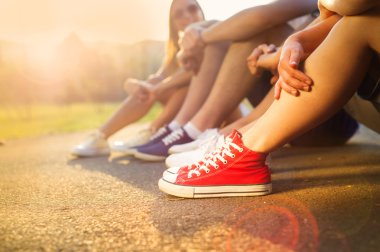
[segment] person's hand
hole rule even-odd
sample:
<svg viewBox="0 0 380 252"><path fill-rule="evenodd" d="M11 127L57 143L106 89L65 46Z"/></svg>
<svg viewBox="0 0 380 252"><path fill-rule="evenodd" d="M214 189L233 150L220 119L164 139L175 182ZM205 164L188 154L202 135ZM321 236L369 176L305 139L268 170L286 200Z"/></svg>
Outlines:
<svg viewBox="0 0 380 252"><path fill-rule="evenodd" d="M180 64L185 70L190 71L197 73L200 67L201 63L203 59L204 51L206 44L204 43L201 35L204 28L196 25L191 25L185 29L184 33L180 34L179 43L181 49L177 55L177 58Z"/></svg>
<svg viewBox="0 0 380 252"><path fill-rule="evenodd" d="M135 79L127 79L124 83L124 88L126 92L130 95L136 97L141 103L147 102L154 98L153 92L152 92L154 85L151 84L147 82Z"/></svg>
<svg viewBox="0 0 380 252"><path fill-rule="evenodd" d="M149 90L150 94L153 98L157 100L161 95L165 92L166 88L162 87L163 86L159 84L157 85L152 86Z"/></svg>
<svg viewBox="0 0 380 252"><path fill-rule="evenodd" d="M188 53L198 54L204 51L204 49L206 45L203 40L202 35L204 28L198 25L189 25L185 30L183 34L181 34L179 42L180 46L182 50Z"/></svg>
<svg viewBox="0 0 380 252"><path fill-rule="evenodd" d="M302 45L291 37L289 37L285 42L281 52L280 60L278 66L279 79L277 81L275 85L275 99L279 99L282 89L292 95L296 96L300 95L300 91L311 91L312 79L300 70L298 68L301 61L305 60L306 57L304 53Z"/></svg>
<svg viewBox="0 0 380 252"><path fill-rule="evenodd" d="M177 54L177 60L182 68L186 70L187 71L192 71L196 74L197 74L200 68L203 58L203 53L197 54L195 54L183 51L184 50L180 50Z"/></svg>
<svg viewBox="0 0 380 252"><path fill-rule="evenodd" d="M272 44L268 45L266 44L262 44L253 50L251 54L248 56L247 60L247 64L251 74L258 76L261 76L263 70L268 70L272 72L272 73L277 70L278 59L276 59L276 55L275 53L277 50L276 46Z"/></svg>
<svg viewBox="0 0 380 252"><path fill-rule="evenodd" d="M152 74L147 78L146 82L153 84L156 84L162 81L163 79L163 77L161 75L157 74Z"/></svg>

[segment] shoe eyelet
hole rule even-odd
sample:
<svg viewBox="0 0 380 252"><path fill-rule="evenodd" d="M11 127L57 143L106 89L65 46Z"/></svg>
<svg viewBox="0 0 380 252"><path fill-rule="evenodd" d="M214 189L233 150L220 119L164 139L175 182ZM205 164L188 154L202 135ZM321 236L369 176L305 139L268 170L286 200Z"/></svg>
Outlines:
<svg viewBox="0 0 380 252"><path fill-rule="evenodd" d="M243 148L242 148L238 150L240 151L238 152L243 152Z"/></svg>
<svg viewBox="0 0 380 252"><path fill-rule="evenodd" d="M235 154L232 154L232 158L235 158Z"/></svg>
<svg viewBox="0 0 380 252"><path fill-rule="evenodd" d="M225 160L224 159L223 164L227 164L227 160Z"/></svg>
<svg viewBox="0 0 380 252"><path fill-rule="evenodd" d="M217 165L216 164L215 169L218 169L219 167L219 165Z"/></svg>
<svg viewBox="0 0 380 252"><path fill-rule="evenodd" d="M210 171L211 170L206 170L206 173L209 173Z"/></svg>

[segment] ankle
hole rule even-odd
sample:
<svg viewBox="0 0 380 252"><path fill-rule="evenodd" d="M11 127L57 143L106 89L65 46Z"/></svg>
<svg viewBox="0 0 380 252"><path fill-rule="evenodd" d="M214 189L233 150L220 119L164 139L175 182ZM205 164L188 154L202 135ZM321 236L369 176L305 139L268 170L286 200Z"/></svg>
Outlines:
<svg viewBox="0 0 380 252"><path fill-rule="evenodd" d="M95 133L98 137L103 139L106 140L108 139L110 135L108 134L107 134L100 129L97 129L95 132Z"/></svg>
<svg viewBox="0 0 380 252"><path fill-rule="evenodd" d="M202 131L197 128L193 123L189 122L183 127L183 128L189 136L193 139L197 139L202 133Z"/></svg>
<svg viewBox="0 0 380 252"><path fill-rule="evenodd" d="M169 129L173 131L178 129L181 128L182 125L175 120L174 120L168 124Z"/></svg>

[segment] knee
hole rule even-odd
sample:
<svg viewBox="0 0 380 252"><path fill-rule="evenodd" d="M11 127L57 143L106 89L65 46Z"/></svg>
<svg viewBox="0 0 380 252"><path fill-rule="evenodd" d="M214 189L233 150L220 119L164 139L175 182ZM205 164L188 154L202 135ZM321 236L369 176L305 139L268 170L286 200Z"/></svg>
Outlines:
<svg viewBox="0 0 380 252"><path fill-rule="evenodd" d="M363 15L357 16L345 16L339 21L340 25L348 29L350 32L355 33L359 35L365 35L366 31L368 31L370 23L369 16L364 14Z"/></svg>

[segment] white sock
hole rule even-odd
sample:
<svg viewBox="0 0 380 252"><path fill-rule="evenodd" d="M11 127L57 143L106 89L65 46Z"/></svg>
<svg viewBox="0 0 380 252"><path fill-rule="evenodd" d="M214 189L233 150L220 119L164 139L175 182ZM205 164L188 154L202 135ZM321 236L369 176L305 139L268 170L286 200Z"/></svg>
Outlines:
<svg viewBox="0 0 380 252"><path fill-rule="evenodd" d="M168 124L169 129L173 131L180 128L181 126L177 121L173 121Z"/></svg>
<svg viewBox="0 0 380 252"><path fill-rule="evenodd" d="M183 128L188 135L193 139L195 140L202 132L190 122L188 122Z"/></svg>

